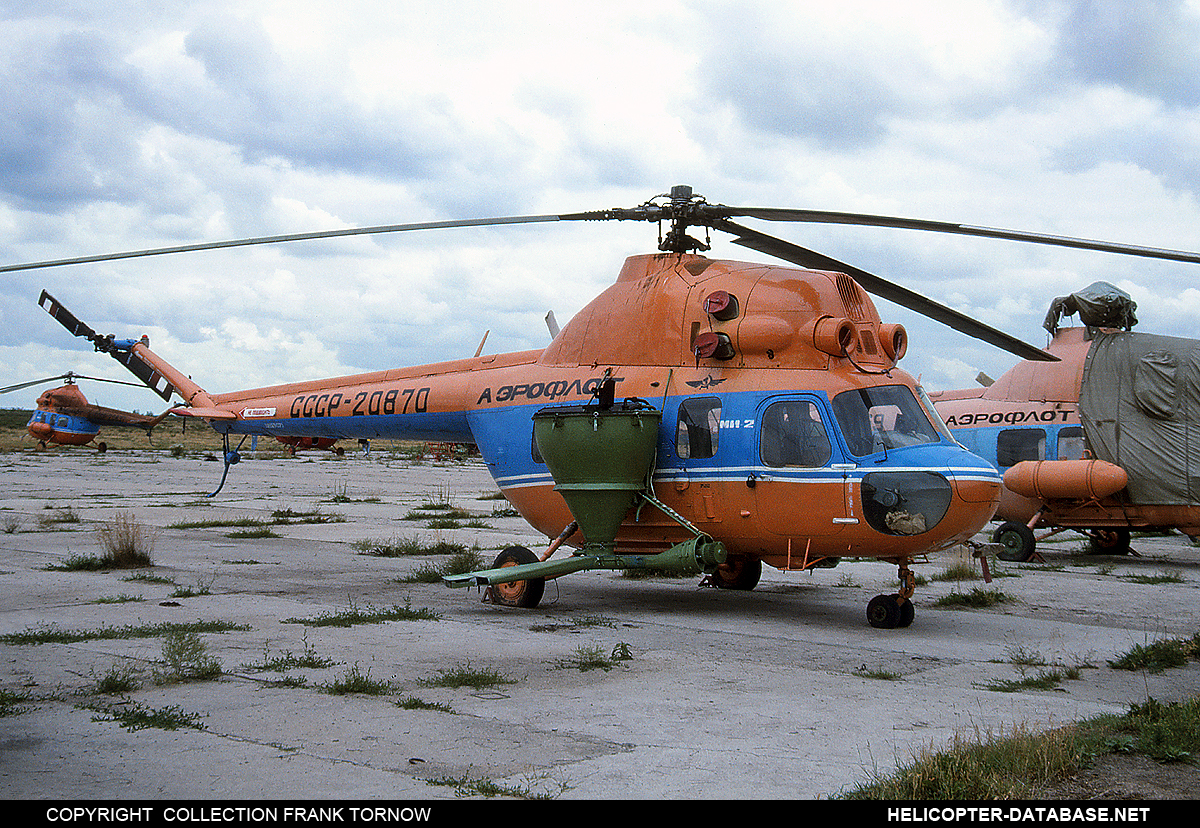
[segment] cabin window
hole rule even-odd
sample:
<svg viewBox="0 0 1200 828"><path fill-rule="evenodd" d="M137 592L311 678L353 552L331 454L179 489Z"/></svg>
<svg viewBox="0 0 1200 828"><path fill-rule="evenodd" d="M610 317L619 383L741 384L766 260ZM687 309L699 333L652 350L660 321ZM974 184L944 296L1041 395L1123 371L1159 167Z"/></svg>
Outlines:
<svg viewBox="0 0 1200 828"><path fill-rule="evenodd" d="M701 459L714 457L718 449L721 412L722 407L720 398L715 397L701 397L685 399L679 407L676 435L676 455L684 459Z"/></svg>
<svg viewBox="0 0 1200 828"><path fill-rule="evenodd" d="M833 400L834 412L852 454L860 457L882 451L920 444L939 442L939 434L909 387L901 385L864 388L840 393Z"/></svg>
<svg viewBox="0 0 1200 828"><path fill-rule="evenodd" d="M763 413L761 426L760 457L765 465L773 467L797 466L806 467L821 467L829 462L832 452L831 443L817 407L812 401L797 400L772 403Z"/></svg>
<svg viewBox="0 0 1200 828"><path fill-rule="evenodd" d="M997 437L997 466L1006 468L1022 461L1039 461L1045 459L1046 433L1044 429L1026 428L1022 429L1008 429L1000 431Z"/></svg>
<svg viewBox="0 0 1200 828"><path fill-rule="evenodd" d="M1057 438L1057 460L1076 460L1083 459L1084 453L1084 438L1082 426L1068 426L1059 430Z"/></svg>

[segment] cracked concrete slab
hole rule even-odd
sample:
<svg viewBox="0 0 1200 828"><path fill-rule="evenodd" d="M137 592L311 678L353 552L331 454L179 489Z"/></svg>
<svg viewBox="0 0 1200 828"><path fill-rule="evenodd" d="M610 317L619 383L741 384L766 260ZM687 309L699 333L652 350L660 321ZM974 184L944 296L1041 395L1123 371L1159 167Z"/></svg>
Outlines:
<svg viewBox="0 0 1200 828"><path fill-rule="evenodd" d="M496 491L482 464L419 463L385 453L246 460L235 468L219 497L207 498L221 470L216 464L148 452L60 452L0 457L0 635L48 629L90 631L220 619L236 628L199 636L222 670L216 680L160 684L163 637L88 638L70 643L0 643L0 688L19 699L0 721L0 794L6 798L431 799L466 796L447 780L486 780L511 793L576 799L815 798L833 795L964 733L1055 727L1099 713L1124 713L1131 701L1190 697L1200 685L1197 663L1155 674L1114 670L1106 663L1136 645L1200 630L1200 554L1181 536L1137 538L1134 557L1084 557L1079 543L1045 545L1046 566L995 563L993 583L938 579L966 556L953 549L920 566L914 625L904 630L872 630L863 612L872 595L895 590L895 567L863 560L799 575L767 569L757 590L745 594L701 587L697 578L628 579L612 572L581 572L549 584L541 607L517 611L483 602L479 592L405 580L417 570L445 562L438 556L378 557L361 553L364 540L439 539L478 548L487 563L502 546L518 542L540 551L548 541L485 498ZM127 571L60 571L65 559L98 553L95 527L123 512L157 531L147 580ZM129 730L96 709L124 706L185 712L204 728ZM437 620L397 620L340 627L313 625L322 616L395 607L429 610ZM1035 673L1043 664L1080 666L1079 676L1048 691L999 692L995 684ZM476 525L434 529L411 513L435 494L477 517ZM936 598L977 587L999 590L1010 600L980 611L937 608ZM437 679L455 670L489 672L501 680L485 687L438 687ZM383 695L325 692L352 673L384 686ZM116 670L136 677L138 688L114 696L97 693L99 679ZM318 655L326 666L263 669L274 658ZM270 536L232 537L238 519L259 520ZM273 514L289 510L323 515L324 522L276 523ZM629 655L595 669L583 669L583 655ZM1161 583L1138 583L1129 576L1165 573Z"/></svg>

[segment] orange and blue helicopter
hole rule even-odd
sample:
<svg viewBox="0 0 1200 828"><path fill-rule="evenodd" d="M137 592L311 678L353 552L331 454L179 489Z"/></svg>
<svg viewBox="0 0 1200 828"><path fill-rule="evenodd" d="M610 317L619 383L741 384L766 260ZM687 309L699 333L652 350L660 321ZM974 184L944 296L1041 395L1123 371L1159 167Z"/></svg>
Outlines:
<svg viewBox="0 0 1200 828"><path fill-rule="evenodd" d="M225 438L225 478L238 455L229 438L254 435L306 440L393 438L475 444L504 496L550 543L540 554L516 545L502 551L489 569L445 579L449 586L482 585L495 603L532 608L540 602L546 580L587 569L649 569L704 573L707 585L753 590L766 564L787 571L834 565L842 558L873 558L898 566L899 589L868 602L867 623L882 629L913 623L914 564L930 553L973 541L995 513L1002 488L999 471L956 441L919 384L898 365L909 344L903 326L882 320L869 294L890 300L1031 361L1056 357L901 286L815 252L733 222L732 218L899 227L1197 261L1195 254L939 222L782 208L744 208L713 204L681 185L634 208L393 225L195 244L2 267L3 271L338 236L538 222L633 220L659 224L659 252L627 258L615 282L556 332L547 347L227 393L209 393L141 342L98 335L45 291L38 301L70 331L121 362L166 400L183 399L171 413L206 421ZM737 244L780 259L793 267L708 258L712 230L730 233ZM706 230L703 241L688 234L693 227Z"/></svg>
<svg viewBox="0 0 1200 828"><path fill-rule="evenodd" d="M1129 554L1132 531L1181 531L1195 541L1200 533L1200 411L1195 404L1200 392L1200 340L1135 331L1137 306L1130 295L1105 281L1053 300L1043 324L1053 339L1046 349L1058 362L1022 360L995 381L980 376L978 387L930 393L936 407L958 440L1002 472L1004 481L993 539L1002 546L1001 559L1027 562L1038 556L1037 543L1068 529L1086 535L1091 554ZM1061 326L1062 317L1079 313L1079 326Z"/></svg>
<svg viewBox="0 0 1200 828"><path fill-rule="evenodd" d="M50 382L65 381L62 386L44 391L36 401L36 406L26 426L27 431L43 449L49 444L80 446L94 443L100 453L107 451L107 443L98 439L102 427L138 428L148 433L170 413L152 416L99 406L89 402L75 381L81 379L137 386L140 384L98 377L91 377L69 372L62 375L17 384L0 389L1 394L32 387Z"/></svg>

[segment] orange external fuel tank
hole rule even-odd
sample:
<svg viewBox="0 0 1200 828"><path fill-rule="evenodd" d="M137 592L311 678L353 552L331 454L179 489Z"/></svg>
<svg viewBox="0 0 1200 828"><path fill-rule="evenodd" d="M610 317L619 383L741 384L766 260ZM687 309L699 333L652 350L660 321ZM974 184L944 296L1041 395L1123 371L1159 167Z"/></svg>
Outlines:
<svg viewBox="0 0 1200 828"><path fill-rule="evenodd" d="M1119 466L1102 460L1084 459L1083 460L1023 461L1015 464L1004 473L1004 484L1008 489L1022 496L1044 500L1055 499L1100 499L1115 494L1127 486L1128 480L1125 470Z"/></svg>

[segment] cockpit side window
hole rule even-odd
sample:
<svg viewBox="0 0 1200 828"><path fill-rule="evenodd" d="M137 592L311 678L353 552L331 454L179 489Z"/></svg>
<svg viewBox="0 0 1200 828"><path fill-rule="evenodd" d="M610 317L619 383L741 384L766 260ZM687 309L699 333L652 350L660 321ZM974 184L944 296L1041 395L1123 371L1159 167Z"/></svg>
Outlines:
<svg viewBox="0 0 1200 828"><path fill-rule="evenodd" d="M919 444L939 442L939 433L909 387L902 385L863 388L839 393L833 400L834 413L852 454L861 457L881 451Z"/></svg>
<svg viewBox="0 0 1200 828"><path fill-rule="evenodd" d="M714 457L719 447L719 436L722 405L719 397L699 397L686 399L679 406L676 434L676 455L684 459L702 459Z"/></svg>
<svg viewBox="0 0 1200 828"><path fill-rule="evenodd" d="M774 467L796 466L805 467L820 467L828 464L832 454L832 447L818 408L813 402L802 400L788 400L772 403L766 408L761 419L760 457L764 465Z"/></svg>

